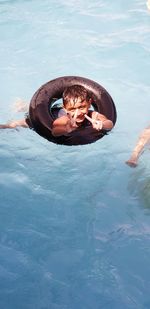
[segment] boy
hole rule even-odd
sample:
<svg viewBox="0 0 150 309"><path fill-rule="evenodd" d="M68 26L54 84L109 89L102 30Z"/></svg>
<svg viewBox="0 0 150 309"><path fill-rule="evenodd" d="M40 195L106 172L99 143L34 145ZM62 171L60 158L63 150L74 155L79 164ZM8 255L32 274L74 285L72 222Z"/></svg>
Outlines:
<svg viewBox="0 0 150 309"><path fill-rule="evenodd" d="M138 160L140 155L144 149L144 146L150 142L150 126L145 129L144 130L141 134L137 143L132 153L130 159L125 163L127 164L131 167L136 167L138 163Z"/></svg>
<svg viewBox="0 0 150 309"><path fill-rule="evenodd" d="M89 110L92 100L88 92L83 86L78 85L74 85L65 89L63 93L63 108L58 114L58 118L53 122L52 131L53 136L57 136L66 135L71 132L75 130L79 127L85 125L86 121L89 121L94 129L99 131L102 130L111 130L113 126L113 122L112 121L107 119L104 115L94 111Z"/></svg>
<svg viewBox="0 0 150 309"><path fill-rule="evenodd" d="M66 135L71 132L75 130L79 127L85 125L86 121L89 121L94 129L99 131L102 130L111 130L113 126L113 122L107 119L104 115L94 111L90 111L89 109L91 105L91 98L88 92L83 86L78 85L74 85L65 89L63 93L63 107L58 114L58 118L53 121L52 130L52 135L58 137L56 136ZM0 129L21 127L25 127L25 128L29 127L28 121L28 117L20 120L12 121L8 124L0 125Z"/></svg>

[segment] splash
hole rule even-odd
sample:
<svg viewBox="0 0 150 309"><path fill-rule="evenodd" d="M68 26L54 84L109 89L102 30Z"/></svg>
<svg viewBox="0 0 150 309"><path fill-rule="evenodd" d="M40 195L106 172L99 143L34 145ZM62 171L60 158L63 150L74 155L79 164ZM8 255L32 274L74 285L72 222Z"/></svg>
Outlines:
<svg viewBox="0 0 150 309"><path fill-rule="evenodd" d="M24 101L20 98L17 98L14 103L12 107L12 111L16 113L21 112L27 112L29 108L29 103L28 103Z"/></svg>

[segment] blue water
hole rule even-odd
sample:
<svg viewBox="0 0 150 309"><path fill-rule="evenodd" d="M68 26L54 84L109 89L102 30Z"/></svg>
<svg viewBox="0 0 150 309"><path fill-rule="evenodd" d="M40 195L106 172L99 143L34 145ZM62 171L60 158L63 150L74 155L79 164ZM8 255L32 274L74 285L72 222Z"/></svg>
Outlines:
<svg viewBox="0 0 150 309"><path fill-rule="evenodd" d="M48 0L25 0L0 0L0 82L1 86L0 107L0 123L21 118L24 114L15 113L13 107L14 103L18 97L29 102L35 91L44 83L59 76L70 75L82 76L95 80L107 89L115 101L118 114L118 119L115 127L109 135L91 145L73 147L61 146L50 143L31 130L25 129L0 131L0 308L6 309L146 309L150 308L150 245L150 177L149 148L144 152L136 169L131 169L124 163L129 157L141 130L149 124L150 106L150 60L150 13L147 8L146 1L140 0L129 1L87 0Z"/></svg>

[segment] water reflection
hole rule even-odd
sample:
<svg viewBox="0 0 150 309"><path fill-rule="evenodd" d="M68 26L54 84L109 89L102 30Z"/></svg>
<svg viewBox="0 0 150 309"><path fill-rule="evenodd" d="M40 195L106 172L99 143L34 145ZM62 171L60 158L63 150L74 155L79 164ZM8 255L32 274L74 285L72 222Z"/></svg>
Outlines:
<svg viewBox="0 0 150 309"><path fill-rule="evenodd" d="M150 210L150 166L148 166L148 158L145 158L146 156L142 158L145 159L145 165L144 162L140 162L139 166L135 169L132 171L130 179L128 185L128 189L130 193L134 198L139 199L140 202L139 205L145 208Z"/></svg>

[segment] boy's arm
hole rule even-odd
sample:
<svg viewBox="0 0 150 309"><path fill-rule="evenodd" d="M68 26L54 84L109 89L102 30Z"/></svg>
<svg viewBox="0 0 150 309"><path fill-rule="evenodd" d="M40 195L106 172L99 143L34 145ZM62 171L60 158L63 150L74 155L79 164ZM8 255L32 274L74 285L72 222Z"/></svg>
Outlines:
<svg viewBox="0 0 150 309"><path fill-rule="evenodd" d="M63 116L59 118L58 118L53 122L52 131L51 131L53 136L58 136L65 135L75 130L77 127L74 122L73 124L71 120L68 116Z"/></svg>
<svg viewBox="0 0 150 309"><path fill-rule="evenodd" d="M95 120L101 121L101 129L106 130L111 130L113 127L113 122L110 120L104 115L94 111L93 113L92 111L92 119Z"/></svg>
<svg viewBox="0 0 150 309"><path fill-rule="evenodd" d="M8 123L4 124L2 124L0 125L0 129L8 129L6 128L10 129L18 127L22 127L27 128L29 127L25 119L21 119L21 120L12 121Z"/></svg>

